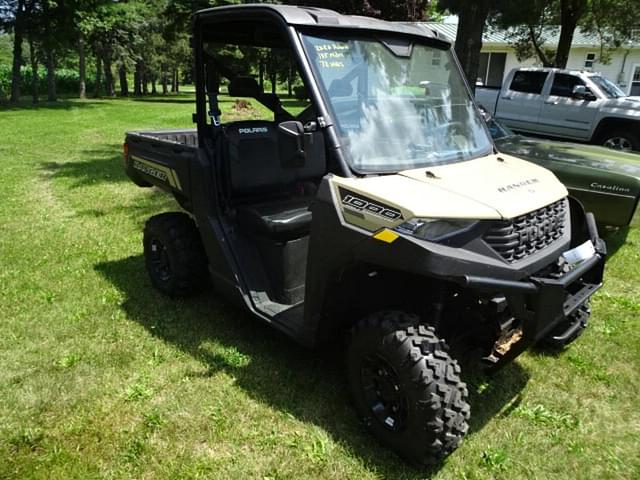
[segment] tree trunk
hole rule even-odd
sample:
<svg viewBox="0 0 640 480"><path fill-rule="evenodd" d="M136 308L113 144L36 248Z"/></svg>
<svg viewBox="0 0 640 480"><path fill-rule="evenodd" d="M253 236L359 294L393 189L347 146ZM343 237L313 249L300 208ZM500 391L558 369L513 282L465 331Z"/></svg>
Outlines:
<svg viewBox="0 0 640 480"><path fill-rule="evenodd" d="M141 62L136 62L135 66L134 77L134 95L138 96L142 94L141 84L142 80L142 67Z"/></svg>
<svg viewBox="0 0 640 480"><path fill-rule="evenodd" d="M529 31L529 35L530 41L540 61L544 67L553 67L555 59L550 59L542 47L539 42L538 36L534 30L534 26L530 25L528 27Z"/></svg>
<svg viewBox="0 0 640 480"><path fill-rule="evenodd" d="M561 0L561 26L560 35L556 52L554 66L558 68L565 68L568 61L570 51L574 33L577 26L578 22L585 12L587 5L587 0Z"/></svg>
<svg viewBox="0 0 640 480"><path fill-rule="evenodd" d="M24 8L24 0L18 0L14 29L13 61L12 66L12 76L10 102L13 103L18 103L20 96L20 82L21 78L20 69L22 62L23 23L22 19Z"/></svg>
<svg viewBox="0 0 640 480"><path fill-rule="evenodd" d="M100 55L96 53L96 67L95 88L94 97L98 98L101 94L102 71L102 61Z"/></svg>
<svg viewBox="0 0 640 480"><path fill-rule="evenodd" d="M455 50L471 89L475 92L475 85L477 77L479 64L480 52L482 45L482 36L484 28L490 9L490 0L473 1L464 2L460 10L457 33L455 43Z"/></svg>
<svg viewBox="0 0 640 480"><path fill-rule="evenodd" d="M151 79L151 92L154 96L155 95L157 94L157 90L156 83L157 79L154 75Z"/></svg>
<svg viewBox="0 0 640 480"><path fill-rule="evenodd" d="M47 20L51 15L51 8L52 6L47 0L42 3L42 14L47 21L45 21L44 28L44 37L42 44L45 52L45 56L47 84L47 94L49 102L57 101L55 75L55 61L54 42L55 36L51 28L51 23Z"/></svg>
<svg viewBox="0 0 640 480"><path fill-rule="evenodd" d="M80 32L78 40L79 69L79 99L86 99L86 62L84 46L84 36L82 32Z"/></svg>
<svg viewBox="0 0 640 480"><path fill-rule="evenodd" d="M265 69L265 65L263 60L260 60L259 65L259 79L260 91L264 93L264 85Z"/></svg>
<svg viewBox="0 0 640 480"><path fill-rule="evenodd" d="M110 51L106 51L103 57L104 70L105 82L105 89L107 97L114 97L115 95L114 81L112 67L112 60Z"/></svg>
<svg viewBox="0 0 640 480"><path fill-rule="evenodd" d="M179 70L180 69L176 68L175 73L175 93L179 93L180 91L179 71Z"/></svg>
<svg viewBox="0 0 640 480"><path fill-rule="evenodd" d="M174 93L179 93L179 88L178 69L174 68L172 72L172 81L171 92Z"/></svg>
<svg viewBox="0 0 640 480"><path fill-rule="evenodd" d="M49 102L53 102L57 100L56 86L55 77L55 57L53 48L50 44L46 50L46 58L47 80L47 93Z"/></svg>
<svg viewBox="0 0 640 480"><path fill-rule="evenodd" d="M167 75L166 66L163 65L161 68L161 76L162 92L165 96L168 92L168 82Z"/></svg>
<svg viewBox="0 0 640 480"><path fill-rule="evenodd" d="M123 97L127 97L129 92L128 89L128 84L126 67L123 62L118 69L120 89L120 95Z"/></svg>
<svg viewBox="0 0 640 480"><path fill-rule="evenodd" d="M147 70L145 68L141 76L142 80L142 94L144 95L148 95L149 91L148 90L148 80L149 82Z"/></svg>
<svg viewBox="0 0 640 480"><path fill-rule="evenodd" d="M32 38L29 38L30 61L32 73L31 83L32 97L32 103L34 104L38 103L39 99L38 85L39 81L38 74L38 61L35 43Z"/></svg>

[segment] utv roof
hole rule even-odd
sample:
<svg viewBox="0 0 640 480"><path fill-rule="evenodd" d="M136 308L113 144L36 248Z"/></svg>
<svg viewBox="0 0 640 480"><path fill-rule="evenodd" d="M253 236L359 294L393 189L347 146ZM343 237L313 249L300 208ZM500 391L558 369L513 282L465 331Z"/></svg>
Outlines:
<svg viewBox="0 0 640 480"><path fill-rule="evenodd" d="M265 4L244 4L218 7L201 10L195 13L194 21L228 17L233 20L241 18L243 14L256 14L260 13L278 15L286 24L294 26L309 26L333 28L358 29L373 31L390 32L436 39L444 43L450 44L449 39L423 24L412 23L390 22L363 16L349 15L344 15L328 9L304 6L300 6Z"/></svg>

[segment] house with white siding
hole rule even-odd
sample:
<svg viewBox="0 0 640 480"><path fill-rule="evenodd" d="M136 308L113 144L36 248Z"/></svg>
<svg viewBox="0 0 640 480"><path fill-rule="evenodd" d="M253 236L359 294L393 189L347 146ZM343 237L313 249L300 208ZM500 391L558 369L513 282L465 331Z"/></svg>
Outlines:
<svg viewBox="0 0 640 480"><path fill-rule="evenodd" d="M640 43L636 42L628 43L613 51L608 52L608 62L604 63L600 61L601 46L597 36L587 34L577 29L574 36L566 69L595 71L600 72L606 77L618 84L623 91L630 95L640 95ZM542 66L537 57L519 61L516 57L514 50L509 44L506 31L501 31L493 29L486 29L483 38L478 78L477 83L489 86L500 86L507 73L513 68L523 66ZM425 22L426 25L452 40L456 37L458 23ZM552 48L556 47L560 29L556 29L546 35L545 48Z"/></svg>

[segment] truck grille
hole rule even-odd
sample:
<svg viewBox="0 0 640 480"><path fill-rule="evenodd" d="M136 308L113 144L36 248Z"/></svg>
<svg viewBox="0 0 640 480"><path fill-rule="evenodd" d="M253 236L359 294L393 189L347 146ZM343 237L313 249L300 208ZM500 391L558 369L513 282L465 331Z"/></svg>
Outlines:
<svg viewBox="0 0 640 480"><path fill-rule="evenodd" d="M561 237L565 231L567 219L567 200L563 199L537 210L510 220L493 222L491 226L483 236L484 240L499 254L510 263L520 260L534 253L543 249Z"/></svg>

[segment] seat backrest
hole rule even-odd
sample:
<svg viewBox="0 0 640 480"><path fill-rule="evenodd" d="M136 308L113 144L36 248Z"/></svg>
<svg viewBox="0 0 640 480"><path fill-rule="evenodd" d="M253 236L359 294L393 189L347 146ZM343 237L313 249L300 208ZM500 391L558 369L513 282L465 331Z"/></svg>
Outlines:
<svg viewBox="0 0 640 480"><path fill-rule="evenodd" d="M230 191L232 196L260 195L268 193L278 195L284 195L296 181L306 181L321 178L326 172L326 166L323 137L321 131L305 135L306 162L301 166L292 168L283 166L279 150L277 125L273 122L257 120L232 122L224 127L226 141L228 145L226 159Z"/></svg>
<svg viewBox="0 0 640 480"><path fill-rule="evenodd" d="M262 193L279 190L294 181L293 173L282 168L279 156L277 128L273 122L265 121L238 121L225 126L225 135L228 146L227 161L230 187L232 194L241 194Z"/></svg>

